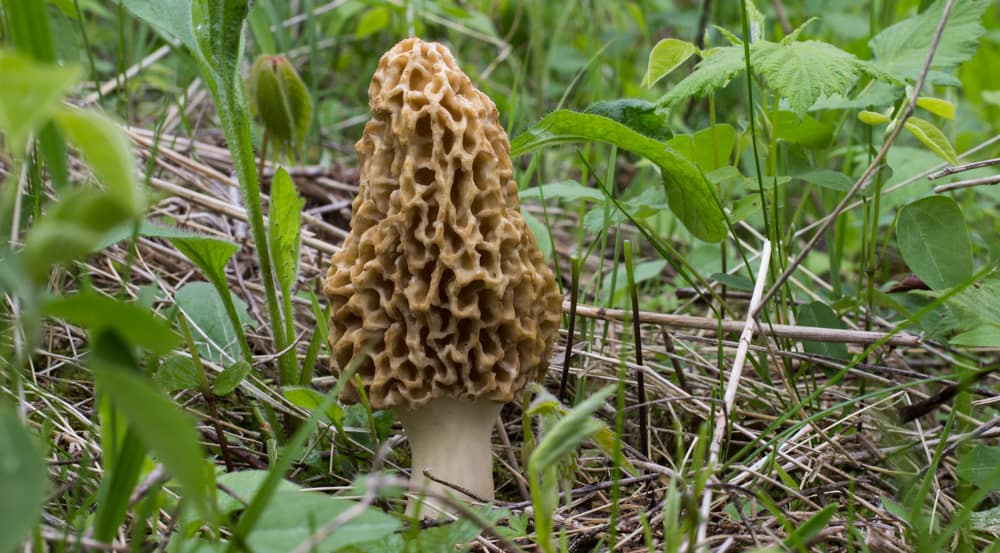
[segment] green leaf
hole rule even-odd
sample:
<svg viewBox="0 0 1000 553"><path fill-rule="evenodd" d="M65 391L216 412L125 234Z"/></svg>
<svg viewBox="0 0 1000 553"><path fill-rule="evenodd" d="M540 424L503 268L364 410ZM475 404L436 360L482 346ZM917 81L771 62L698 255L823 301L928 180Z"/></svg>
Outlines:
<svg viewBox="0 0 1000 553"><path fill-rule="evenodd" d="M241 355L241 348L238 342L238 336L228 315L225 304L216 289L209 283L195 281L186 284L175 293L175 301L196 328L192 328L195 342L202 357L216 364L228 365ZM243 301L235 298L238 317L241 323L249 325L253 322Z"/></svg>
<svg viewBox="0 0 1000 553"><path fill-rule="evenodd" d="M745 69L744 54L742 47L730 46L710 49L702 53L703 58L697 65L694 71L683 79L658 100L657 104L663 108L672 106L693 96L702 97L726 86L730 80Z"/></svg>
<svg viewBox="0 0 1000 553"><path fill-rule="evenodd" d="M136 16L169 38L179 41L195 55L203 58L199 44L195 36L192 8L193 0L159 0L152 2L145 0L120 0L123 5Z"/></svg>
<svg viewBox="0 0 1000 553"><path fill-rule="evenodd" d="M170 239L177 238L194 239L219 240L197 234L179 227L156 223L144 218L140 223L138 231L138 236ZM108 230L94 251L98 251L124 240L131 239L134 226L131 221Z"/></svg>
<svg viewBox="0 0 1000 553"><path fill-rule="evenodd" d="M847 328L833 310L824 303L816 301L801 305L798 309L796 320L799 325L836 329L842 329ZM805 340L803 346L806 352L845 360L849 359L849 353L846 344L840 343L834 343Z"/></svg>
<svg viewBox="0 0 1000 553"><path fill-rule="evenodd" d="M171 354L164 359L154 375L153 379L162 391L170 393L180 390L200 390L201 384L199 376L191 358L179 355Z"/></svg>
<svg viewBox="0 0 1000 553"><path fill-rule="evenodd" d="M238 63L242 53L242 40L244 23L249 11L250 0L201 0L207 8L204 21L198 21L198 12L195 13L194 24L195 33L204 56L209 60L209 65L216 71L227 88L237 89Z"/></svg>
<svg viewBox="0 0 1000 553"><path fill-rule="evenodd" d="M226 368L217 376L213 385L213 391L216 396L224 396L233 392L252 370L251 366L247 361L240 359L233 364Z"/></svg>
<svg viewBox="0 0 1000 553"><path fill-rule="evenodd" d="M214 508L210 494L214 487L209 478L211 473L201 448L193 420L172 401L157 390L149 379L142 376L138 365L131 353L131 346L122 341L115 332L99 333L92 343L89 361L99 388L124 415L129 424L129 428L135 432L148 450L152 451L184 489L184 496L193 503L207 520L213 520Z"/></svg>
<svg viewBox="0 0 1000 553"><path fill-rule="evenodd" d="M99 233L74 222L57 221L50 217L44 217L41 221L33 227L27 237L23 254L25 268L37 283L44 281L53 266L82 258L94 250L100 239Z"/></svg>
<svg viewBox="0 0 1000 553"><path fill-rule="evenodd" d="M302 544L318 529L332 522L349 509L358 508L356 502L315 492L281 491L274 495L247 539L247 543L252 543L255 553L286 553ZM400 520L374 507L364 509L312 549L316 551L335 551L353 544L390 537L400 526Z"/></svg>
<svg viewBox="0 0 1000 553"><path fill-rule="evenodd" d="M640 263L634 266L634 282L637 284L660 277L667 264L666 259L657 259ZM609 273L604 279L601 294L601 304L606 303L610 299L611 291L611 281L615 279L617 288L614 300L616 304L627 290L626 281L626 269L623 265L618 267L617 272L617 277L613 279Z"/></svg>
<svg viewBox="0 0 1000 553"><path fill-rule="evenodd" d="M521 206L521 213L525 220L526 225L532 233L539 248L542 253L544 258L548 260L552 257L552 242L547 227L532 214L524 209L524 206Z"/></svg>
<svg viewBox="0 0 1000 553"><path fill-rule="evenodd" d="M623 98L618 100L597 102L586 109L585 113L603 116L618 122L633 130L656 140L667 138L671 135L671 131L663 114L658 113L655 104L644 100L631 98Z"/></svg>
<svg viewBox="0 0 1000 553"><path fill-rule="evenodd" d="M1000 347L1000 325L990 324L984 321L981 325L959 334L950 339L949 343L955 346L970 347L982 347L993 348Z"/></svg>
<svg viewBox="0 0 1000 553"><path fill-rule="evenodd" d="M96 175L109 192L108 199L117 203L130 215L139 215L146 209L142 191L135 177L134 159L130 145L121 128L106 117L94 112L66 109L55 115L61 129L81 153Z"/></svg>
<svg viewBox="0 0 1000 553"><path fill-rule="evenodd" d="M884 70L898 77L916 80L926 60L930 45L942 16L946 0L937 0L923 12L889 27L873 37L869 43L875 63ZM932 70L947 71L972 57L976 50L979 38L985 31L980 22L984 13L991 4L991 0L966 0L957 2L952 9L931 65Z"/></svg>
<svg viewBox="0 0 1000 553"><path fill-rule="evenodd" d="M359 19L354 34L357 39L363 39L381 31L389 25L391 18L391 13L387 7L383 6L368 9Z"/></svg>
<svg viewBox="0 0 1000 553"><path fill-rule="evenodd" d="M646 73L642 80L641 85L648 88L670 73L686 61L696 50L695 46L689 42L671 38L667 38L659 41L652 49L649 56Z"/></svg>
<svg viewBox="0 0 1000 553"><path fill-rule="evenodd" d="M847 192L852 188L854 183L851 178L841 172L825 169L814 169L793 176L806 182L829 189L843 192Z"/></svg>
<svg viewBox="0 0 1000 553"><path fill-rule="evenodd" d="M584 186L575 180L564 180L519 191L519 196L522 201L526 199L540 199L544 197L545 201L559 200L572 201L579 200L603 204L605 199L603 193L594 188Z"/></svg>
<svg viewBox="0 0 1000 553"><path fill-rule="evenodd" d="M958 158L953 146L944 134L931 122L915 117L910 117L904 124L905 128L909 131L919 140L951 165L958 165Z"/></svg>
<svg viewBox="0 0 1000 553"><path fill-rule="evenodd" d="M973 273L973 263L970 239L961 209L952 198L944 196L932 196L909 204L901 210L896 227L897 242L904 261L917 276L935 290L953 287L970 278Z"/></svg>
<svg viewBox="0 0 1000 553"><path fill-rule="evenodd" d="M994 533L992 534L1000 533L1000 506L982 511L969 512L969 524L971 529Z"/></svg>
<svg viewBox="0 0 1000 553"><path fill-rule="evenodd" d="M919 97L917 101L917 106L938 116L950 120L955 120L955 105L951 102L943 99L931 97Z"/></svg>
<svg viewBox="0 0 1000 553"><path fill-rule="evenodd" d="M46 303L43 309L46 314L88 329L95 335L107 329L112 329L131 343L161 355L168 353L180 344L180 337L173 331L168 323L145 306L108 297L93 291L83 291L74 294L57 298Z"/></svg>
<svg viewBox="0 0 1000 553"><path fill-rule="evenodd" d="M965 326L974 328L979 327L984 323L993 327L1000 327L1000 279L995 273L975 285L967 287L948 299L948 305L965 313L970 322Z"/></svg>
<svg viewBox="0 0 1000 553"><path fill-rule="evenodd" d="M983 444L978 444L960 457L956 470L957 475L964 481L972 484L986 491L995 491L1000 490L1000 446L994 446Z"/></svg>
<svg viewBox="0 0 1000 553"><path fill-rule="evenodd" d="M290 386L282 389L282 396L296 406L308 411L314 411L322 405L324 396L312 388L301 386ZM327 421L337 425L343 420L344 413L341 407L336 404L331 404L323 413Z"/></svg>
<svg viewBox="0 0 1000 553"><path fill-rule="evenodd" d="M616 389L612 386L608 386L595 393L580 403L559 420L556 424L542 439L531 455L529 462L529 469L534 474L539 474L546 469L554 466L561 459L577 448L583 441L589 438L601 429L603 423L590 417Z"/></svg>
<svg viewBox="0 0 1000 553"><path fill-rule="evenodd" d="M0 490L4 490L0 497L0 551L11 551L26 538L29 532L38 522L45 499L47 480L46 462L36 436L25 428L12 408L5 402L0 404Z"/></svg>
<svg viewBox="0 0 1000 553"><path fill-rule="evenodd" d="M226 283L225 266L228 261L240 248L237 244L216 238L202 237L181 238L177 237L168 237L171 243L193 263L205 272L207 277L214 282Z"/></svg>
<svg viewBox="0 0 1000 553"><path fill-rule="evenodd" d="M792 549L796 547L804 548L809 541L825 528L833 516L837 512L839 505L835 503L829 505L812 516L807 520L795 528L784 540L785 548Z"/></svg>
<svg viewBox="0 0 1000 553"><path fill-rule="evenodd" d="M30 59L14 52L0 50L0 75L4 75L4 84L0 88L0 130L6 134L6 151L19 156L23 154L29 133L40 128L48 119L60 109L62 98L79 79L81 71L75 66L62 67L37 63Z"/></svg>
<svg viewBox="0 0 1000 553"><path fill-rule="evenodd" d="M891 121L890 117L881 113L864 110L858 113L858 119L862 122L868 125L875 126L885 124Z"/></svg>
<svg viewBox="0 0 1000 553"><path fill-rule="evenodd" d="M754 72L763 77L767 84L789 103L792 112L801 117L822 96L845 93L852 88L862 68L861 62L853 55L825 42L807 41L783 44L761 41L754 44L751 50L751 62Z"/></svg>
<svg viewBox="0 0 1000 553"><path fill-rule="evenodd" d="M561 110L549 115L513 140L511 146L511 156L519 156L549 145L594 141L608 142L647 158L659 167L671 210L694 236L705 241L714 242L722 240L726 234L723 214L712 186L696 166L662 143L642 135L606 117Z"/></svg>
<svg viewBox="0 0 1000 553"><path fill-rule="evenodd" d="M305 202L296 194L295 184L284 168L279 167L273 178L271 197L271 207L269 221L269 238L271 251L274 252L274 266L279 286L285 295L290 294L297 277L299 266L299 256L301 241L301 213Z"/></svg>
<svg viewBox="0 0 1000 553"><path fill-rule="evenodd" d="M798 144L811 149L822 149L829 146L834 137L834 130L832 126L807 115L798 116L791 112L782 110L778 112L776 117L771 118L771 123L775 127L777 138L781 141Z"/></svg>
<svg viewBox="0 0 1000 553"><path fill-rule="evenodd" d="M729 161L736 143L736 130L729 124L716 124L715 126L700 130L692 134L677 135L667 141L667 145L696 164L706 173L729 165Z"/></svg>
<svg viewBox="0 0 1000 553"><path fill-rule="evenodd" d="M245 470L221 474L217 477L217 481L220 486L225 486L226 490L235 494L235 498L228 493L220 493L218 502L220 514L224 516L243 509L246 501L258 492L268 477L268 472L263 470ZM296 484L287 480L280 480L277 487L278 492L292 492L297 491L301 488Z"/></svg>

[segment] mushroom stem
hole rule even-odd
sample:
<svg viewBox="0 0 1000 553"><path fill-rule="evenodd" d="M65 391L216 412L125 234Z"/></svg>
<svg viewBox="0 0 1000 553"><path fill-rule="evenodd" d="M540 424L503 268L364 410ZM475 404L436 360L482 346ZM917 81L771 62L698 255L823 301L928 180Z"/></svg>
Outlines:
<svg viewBox="0 0 1000 553"><path fill-rule="evenodd" d="M438 480L449 483L482 499L494 500L491 440L492 430L502 407L501 403L483 399L469 400L441 397L433 400L414 410L396 408L396 412L406 431L412 454L412 465L411 481L436 492L447 493L463 498L467 495L424 476L425 469ZM435 515L440 509L431 498L425 501L425 514ZM412 515L416 505L411 498L406 512Z"/></svg>

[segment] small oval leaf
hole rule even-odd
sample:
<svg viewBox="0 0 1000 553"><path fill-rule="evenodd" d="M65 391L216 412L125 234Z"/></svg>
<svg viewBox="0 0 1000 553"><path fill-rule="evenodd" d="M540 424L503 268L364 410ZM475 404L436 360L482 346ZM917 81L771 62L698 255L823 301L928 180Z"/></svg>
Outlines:
<svg viewBox="0 0 1000 553"><path fill-rule="evenodd" d="M858 114L858 119L862 122L868 125L874 126L888 123L891 119L887 116L881 113L864 110Z"/></svg>
<svg viewBox="0 0 1000 553"><path fill-rule="evenodd" d="M954 120L956 108L953 103L939 98L927 97L920 97L917 101L917 106L938 116L950 120Z"/></svg>
<svg viewBox="0 0 1000 553"><path fill-rule="evenodd" d="M662 78L666 76L686 61L696 50L695 46L689 42L672 38L668 38L659 41L651 50L649 57L646 74L643 78L642 86L651 87Z"/></svg>
<svg viewBox="0 0 1000 553"><path fill-rule="evenodd" d="M916 138L950 164L954 166L958 164L957 154L947 137L931 122L915 117L911 117L905 123L905 128L913 134Z"/></svg>

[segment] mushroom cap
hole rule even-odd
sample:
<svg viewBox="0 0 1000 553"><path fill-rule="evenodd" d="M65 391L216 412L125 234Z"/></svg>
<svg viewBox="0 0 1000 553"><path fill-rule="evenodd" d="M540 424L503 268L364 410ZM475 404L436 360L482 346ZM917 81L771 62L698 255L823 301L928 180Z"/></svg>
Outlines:
<svg viewBox="0 0 1000 553"><path fill-rule="evenodd" d="M352 208L351 230L340 251L334 254L324 289L331 305L329 333L332 372L338 376L370 342L374 346L360 363L358 373L372 408L416 408L437 397L512 401L529 382L542 379L560 323L562 299L553 276L521 214L509 152L510 146L493 101L473 86L445 46L411 38L401 41L381 58L369 89L371 117L357 146L361 168L360 188ZM360 395L353 381L344 389L346 401L357 401Z"/></svg>

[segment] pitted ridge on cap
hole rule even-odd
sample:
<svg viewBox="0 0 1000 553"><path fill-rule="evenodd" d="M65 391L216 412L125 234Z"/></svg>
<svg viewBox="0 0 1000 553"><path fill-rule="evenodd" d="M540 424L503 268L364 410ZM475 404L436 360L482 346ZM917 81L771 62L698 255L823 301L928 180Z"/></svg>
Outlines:
<svg viewBox="0 0 1000 553"><path fill-rule="evenodd" d="M487 96L474 87L445 46L412 38L402 41L381 58L369 89L372 118L356 146L361 164L360 190L352 206L351 232L334 258L323 289L331 302L330 335L332 373L339 375L370 341L374 346L357 371L373 408L404 407L415 408L438 396L510 402L530 381L542 379L559 325L562 301L554 279L520 213L507 136L499 124L497 108ZM356 402L360 398L353 382L346 387L345 399Z"/></svg>

